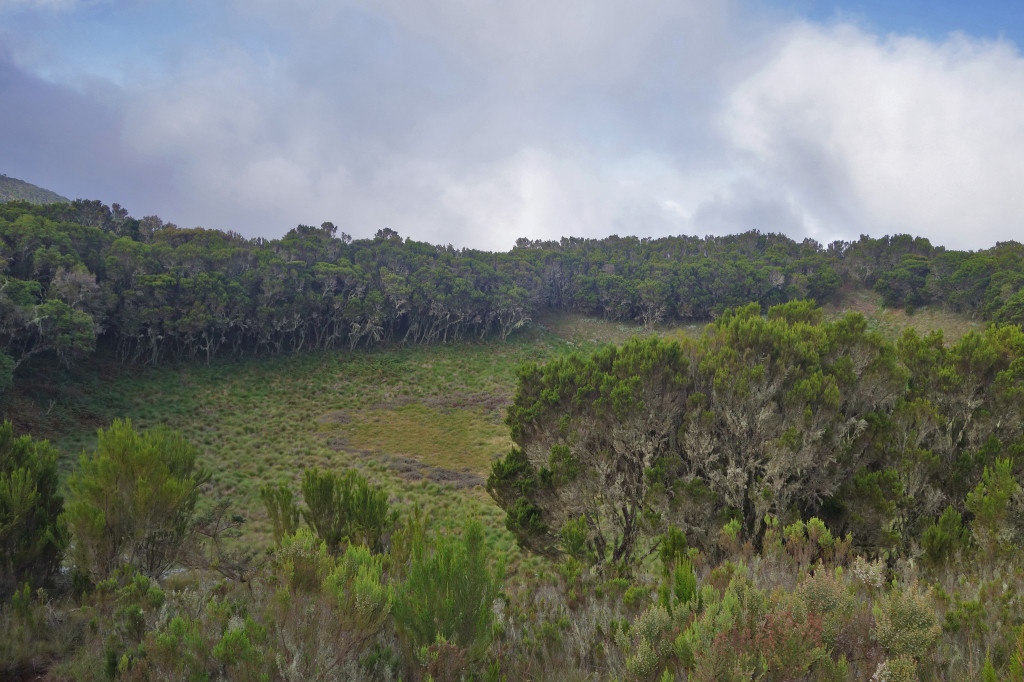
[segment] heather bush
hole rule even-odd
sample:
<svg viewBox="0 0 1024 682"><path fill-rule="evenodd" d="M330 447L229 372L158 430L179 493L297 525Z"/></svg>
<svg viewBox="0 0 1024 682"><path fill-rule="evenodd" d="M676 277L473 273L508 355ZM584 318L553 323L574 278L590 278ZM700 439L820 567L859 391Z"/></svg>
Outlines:
<svg viewBox="0 0 1024 682"><path fill-rule="evenodd" d="M759 655L759 679L780 681L802 678L821 659L827 655L822 641L822 617L816 614L807 614L794 599L785 593L776 593L762 622L755 627L751 643Z"/></svg>
<svg viewBox="0 0 1024 682"><path fill-rule="evenodd" d="M116 569L109 578L98 582L82 602L80 617L87 622L84 645L58 674L77 680L109 679L131 673L146 656L145 640L148 632L155 628L167 595L153 579L138 572L129 564Z"/></svg>
<svg viewBox="0 0 1024 682"><path fill-rule="evenodd" d="M918 673L918 664L912 656L903 655L887 660L880 664L871 678L872 682L918 682L919 678Z"/></svg>
<svg viewBox="0 0 1024 682"><path fill-rule="evenodd" d="M260 619L266 628L273 667L279 677L289 680L334 679L352 674L350 668L366 656L371 645L386 628L394 591L383 575L383 558L372 554L365 546L351 546L339 557L332 556L324 543L305 528L292 536L286 536L270 564L270 573L258 587L255 604L262 614Z"/></svg>
<svg viewBox="0 0 1024 682"><path fill-rule="evenodd" d="M276 545L280 546L284 537L293 534L297 531L301 517L300 511L290 488L282 484L275 486L267 485L260 488L260 496L265 508L272 527L273 538Z"/></svg>
<svg viewBox="0 0 1024 682"><path fill-rule="evenodd" d="M442 636L448 644L464 649L469 659L479 659L491 640L492 605L501 583L504 570L500 563L492 569L485 547L482 526L476 521L468 523L461 535L436 535L419 548L414 548L405 582L397 588L393 610L396 624L409 652L414 652L425 646L433 645Z"/></svg>
<svg viewBox="0 0 1024 682"><path fill-rule="evenodd" d="M895 657L910 657L917 661L929 652L937 640L941 632L935 612L930 605L927 594L921 592L916 582L901 589L895 586L876 602L873 611L876 622L876 636L878 641L889 655Z"/></svg>
<svg viewBox="0 0 1024 682"><path fill-rule="evenodd" d="M955 561L968 550L970 542L970 536L968 530L963 526L961 514L950 505L938 519L924 531L921 540L923 552L922 560L925 565L937 569Z"/></svg>
<svg viewBox="0 0 1024 682"><path fill-rule="evenodd" d="M33 679L44 675L53 662L68 658L80 644L81 620L62 602L53 600L41 587L34 591L25 583L12 594L9 602L0 609L0 679Z"/></svg>
<svg viewBox="0 0 1024 682"><path fill-rule="evenodd" d="M328 550L333 554L339 553L343 542L351 544L363 544L375 552L381 552L386 537L394 527L397 514L389 509L387 493L379 487L371 485L360 473L350 469L341 476L333 472L313 469L305 471L302 483L302 492L306 507L301 513L306 522L327 545ZM291 523L290 510L286 507L280 511L282 531ZM277 505L285 502L277 492Z"/></svg>
<svg viewBox="0 0 1024 682"><path fill-rule="evenodd" d="M1008 459L999 459L990 467L985 467L982 480L971 493L967 495L965 506L974 516L970 527L977 546L982 549L986 558L990 560L1008 555L1013 546L1013 533L1009 523L1011 510L1010 503L1021 488L1014 477L1012 461Z"/></svg>
<svg viewBox="0 0 1024 682"><path fill-rule="evenodd" d="M147 577L158 578L181 559L185 547L194 535L194 512L201 488L210 476L196 466L197 450L177 433L163 427L141 434L134 429L130 420L115 420L108 429L99 431L97 451L81 456L78 469L68 481L69 496L65 507L64 518L74 538L71 554L79 570L95 581L105 580L123 565L129 565Z"/></svg>
<svg viewBox="0 0 1024 682"><path fill-rule="evenodd" d="M643 612L633 623L628 634L624 633L620 646L626 650L626 668L632 676L642 679L651 679L665 668L669 656L673 654L671 632L673 625L673 620L666 608L656 603Z"/></svg>
<svg viewBox="0 0 1024 682"><path fill-rule="evenodd" d="M804 579L798 586L795 593L797 598L809 614L813 614L821 619L822 630L821 634L823 643L830 649L836 645L838 634L848 623L854 611L855 600L845 582L833 571L819 568Z"/></svg>
<svg viewBox="0 0 1024 682"><path fill-rule="evenodd" d="M663 574L663 579L659 586L659 602L671 615L677 607L696 607L695 600L698 594L696 575L691 561L686 557L676 560L674 566Z"/></svg>
<svg viewBox="0 0 1024 682"><path fill-rule="evenodd" d="M6 601L23 582L38 587L47 584L59 565L62 553L67 543L66 531L60 518L63 508L63 500L58 491L56 460L57 452L45 441L37 441L28 436L15 438L12 424L5 420L0 427L0 602Z"/></svg>

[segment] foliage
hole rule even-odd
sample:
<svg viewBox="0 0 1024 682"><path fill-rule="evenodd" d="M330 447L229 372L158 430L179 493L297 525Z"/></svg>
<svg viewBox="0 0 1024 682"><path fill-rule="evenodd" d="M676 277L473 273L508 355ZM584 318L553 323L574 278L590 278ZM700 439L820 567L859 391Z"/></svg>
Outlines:
<svg viewBox="0 0 1024 682"><path fill-rule="evenodd" d="M916 584L911 584L903 589L894 589L887 593L874 607L877 639L886 652L895 657L908 657L917 661L928 652L937 640L941 632L936 614L928 603L927 595L921 592Z"/></svg>
<svg viewBox="0 0 1024 682"><path fill-rule="evenodd" d="M200 490L210 476L196 465L197 450L180 435L163 427L139 434L129 420L115 420L108 429L99 429L96 452L81 455L78 469L68 480L69 497L64 512L64 518L74 538L72 556L78 568L96 582L112 575L122 563L131 566L146 576L157 579L178 562L193 532L193 517Z"/></svg>
<svg viewBox="0 0 1024 682"><path fill-rule="evenodd" d="M364 477L354 470L349 470L342 475L327 471L312 469L305 472L302 483L302 490L306 508L301 511L306 522L326 544L330 552L339 553L343 543L364 545L374 551L380 553L385 536L394 526L396 514L389 510L386 492L381 488L370 485ZM281 519L283 531L289 519ZM292 513L286 508L283 513Z"/></svg>
<svg viewBox="0 0 1024 682"><path fill-rule="evenodd" d="M463 648L471 658L480 657L489 642L491 635L492 603L496 597L503 577L503 567L500 563L492 569L486 552L482 526L476 522L469 522L460 536L435 536L432 541L414 549L406 580L399 588L395 598L394 613L396 623L412 651L434 644L442 636L447 643Z"/></svg>
<svg viewBox="0 0 1024 682"><path fill-rule="evenodd" d="M292 492L288 487L282 484L275 486L265 485L260 490L260 495L265 507L273 529L273 539L276 545L280 546L284 537L294 534L298 528L301 517L300 510L294 500Z"/></svg>
<svg viewBox="0 0 1024 682"><path fill-rule="evenodd" d="M974 513L976 541L996 551L1014 536L1008 503L1017 493L1013 465L1000 453L1024 451L1024 335L1018 327L992 327L983 334L968 334L947 349L940 333L921 337L909 329L893 346L868 330L863 316L852 314L826 324L813 304L795 301L771 308L763 318L755 305L723 313L698 341L649 338L520 369L518 390L506 419L517 447L493 465L487 489L508 514L508 525L524 547L547 555L569 550L598 564L613 565L653 546L657 532L674 523L698 549L736 552L747 542L758 548L765 538L766 519L776 519L788 553L801 565L849 550L907 552L924 533L929 561L963 547L955 528L956 514ZM721 536L709 519L724 525L728 532ZM578 541L583 521L587 533L582 546ZM944 506L952 509L934 525Z"/></svg>
<svg viewBox="0 0 1024 682"><path fill-rule="evenodd" d="M1013 540L1008 523L1008 506L1011 499L1021 488L1014 476L1011 462L1007 459L996 460L992 467L985 467L982 480L967 497L965 506L974 516L971 526L974 537L979 546L990 556L1004 554L1009 550Z"/></svg>
<svg viewBox="0 0 1024 682"><path fill-rule="evenodd" d="M939 566L947 562L956 560L960 556L964 554L969 547L970 537L968 530L963 526L961 514L953 506L948 506L941 516L929 527L925 531L922 536L923 557L926 563L935 566Z"/></svg>
<svg viewBox="0 0 1024 682"><path fill-rule="evenodd" d="M15 438L12 424L5 420L0 427L0 600L6 600L23 582L37 588L47 584L59 566L63 550L67 543L66 532L60 518L63 508L63 498L59 495L56 462L57 452L48 442L35 440L28 435Z"/></svg>

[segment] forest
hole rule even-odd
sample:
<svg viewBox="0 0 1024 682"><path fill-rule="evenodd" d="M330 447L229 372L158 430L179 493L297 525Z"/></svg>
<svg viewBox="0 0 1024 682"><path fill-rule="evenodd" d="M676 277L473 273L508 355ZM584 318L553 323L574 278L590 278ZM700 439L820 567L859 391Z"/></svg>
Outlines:
<svg viewBox="0 0 1024 682"><path fill-rule="evenodd" d="M721 237L521 240L506 254L416 243L385 227L372 239L353 239L333 225L299 226L273 241L131 217L117 205L78 201L61 204L0 203L0 558L0 674L11 679L817 680L1024 679L1024 247L1012 241L977 252L950 251L906 235L820 245L757 232ZM930 309L972 322L966 332L880 331L873 313L843 310L853 295L869 296L913 322ZM561 332L564 319L589 325L584 339Z"/></svg>
<svg viewBox="0 0 1024 682"><path fill-rule="evenodd" d="M0 293L0 387L10 386L23 363L41 353L68 365L88 357L102 344L125 363L157 363L168 360L211 360L222 355L261 354L402 344L453 343L470 338L505 337L543 310L566 311L614 321L636 321L648 326L661 322L711 320L729 308L756 302L763 308L799 298L825 303L845 286L879 291L886 306L940 305L990 321L1024 323L1024 246L1011 241L980 252L948 251L907 235L820 245L808 239L799 244L781 235L751 232L729 237L605 238L541 242L521 239L509 253L489 253L403 240L395 231L383 227L373 239L355 240L332 224L294 227L281 240L245 239L238 234L204 229L180 229L155 217L132 219L122 207L79 200L69 204L34 205L24 202L0 203L0 250L4 260Z"/></svg>

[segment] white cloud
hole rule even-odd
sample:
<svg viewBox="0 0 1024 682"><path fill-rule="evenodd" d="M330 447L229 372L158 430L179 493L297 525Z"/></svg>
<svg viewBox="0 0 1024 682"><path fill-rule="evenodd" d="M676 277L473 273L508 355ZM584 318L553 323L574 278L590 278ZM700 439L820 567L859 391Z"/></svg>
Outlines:
<svg viewBox="0 0 1024 682"><path fill-rule="evenodd" d="M1024 194L1018 189L1024 166L1024 61L1010 43L976 41L956 35L941 44L896 35L881 39L846 24L828 29L804 24L782 33L775 53L730 94L722 122L724 133L756 173L792 197L835 236L908 232L956 248L985 248L997 241L1020 237L1024 216Z"/></svg>
<svg viewBox="0 0 1024 682"><path fill-rule="evenodd" d="M45 164L38 149L54 130L72 130L89 162L89 187L141 214L158 213L169 220L276 238L296 224L330 220L355 236L369 236L384 225L419 240L506 249L519 237L716 234L756 229L827 240L908 231L950 246L981 248L1015 236L1024 216L1024 194L1014 186L1024 167L1024 61L1011 45L955 37L942 44L896 36L883 39L854 27L780 23L740 2L571 0L553 5L535 0L481 4L450 0L295 0L226 0L201 41L179 27L152 39L154 68L98 87L102 73L49 83L34 63L74 74L75 64L53 64L65 54L26 29L15 52L10 34L0 36L19 58L0 62L13 101L40 101L37 107L9 107L1 117L12 135L0 128L0 148L10 160L74 170L83 166L66 144L49 144ZM99 124L81 116L82 106L43 106L40 94L83 104ZM207 5L195 3L189 19L198 25ZM136 169L158 168L158 181ZM48 59L26 59L35 49Z"/></svg>

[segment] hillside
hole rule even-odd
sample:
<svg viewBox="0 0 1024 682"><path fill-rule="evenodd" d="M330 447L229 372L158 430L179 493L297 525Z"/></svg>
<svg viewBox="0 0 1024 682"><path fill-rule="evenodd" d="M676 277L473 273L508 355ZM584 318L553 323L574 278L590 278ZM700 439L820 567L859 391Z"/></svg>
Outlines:
<svg viewBox="0 0 1024 682"><path fill-rule="evenodd" d="M35 204L70 203L69 199L49 190L37 186L19 179L0 174L0 202L17 201L25 201Z"/></svg>

